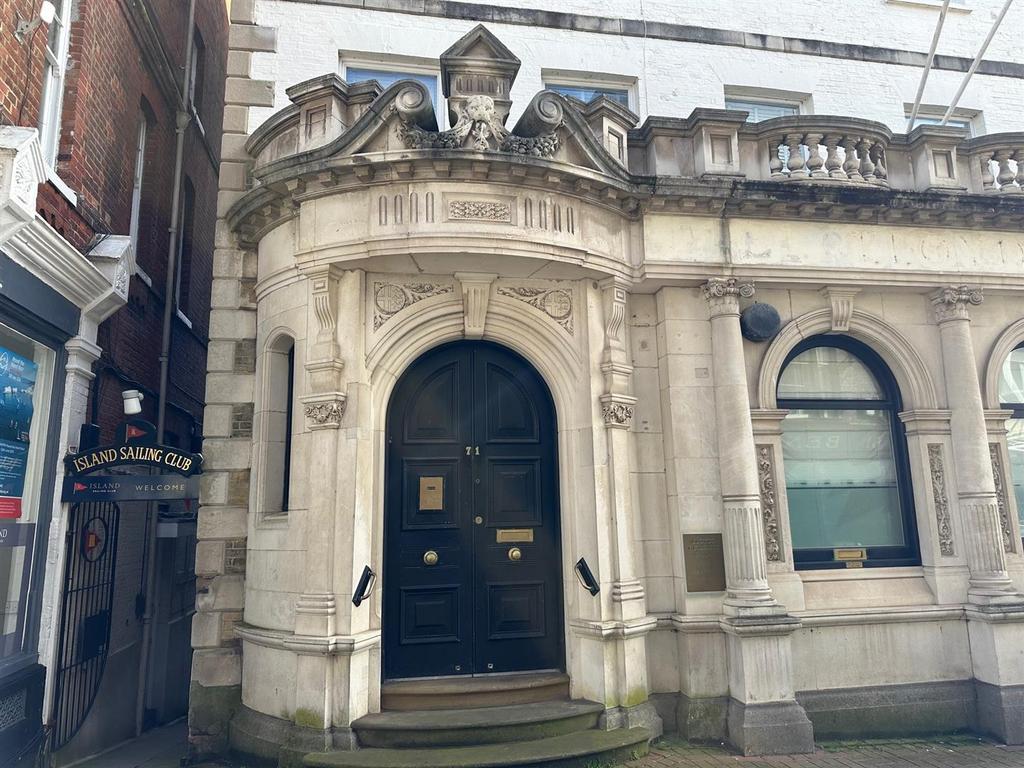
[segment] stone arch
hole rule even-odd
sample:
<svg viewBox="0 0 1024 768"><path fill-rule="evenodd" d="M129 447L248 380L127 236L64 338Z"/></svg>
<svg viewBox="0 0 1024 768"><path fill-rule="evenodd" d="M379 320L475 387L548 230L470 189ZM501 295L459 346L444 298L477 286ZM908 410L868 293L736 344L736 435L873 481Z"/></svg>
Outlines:
<svg viewBox="0 0 1024 768"><path fill-rule="evenodd" d="M849 329L845 334L862 341L878 353L896 378L907 410L935 409L939 407L935 386L926 364L910 342L901 335L897 329L877 316L855 309L850 318ZM803 339L832 331L832 309L823 307L795 318L784 327L771 343L762 362L758 383L758 408L773 409L777 408L776 393L777 382L787 355Z"/></svg>
<svg viewBox="0 0 1024 768"><path fill-rule="evenodd" d="M983 395L985 407L992 409L999 409L1000 405L998 393L999 379L1003 366L1010 352L1024 341L1024 317L1009 325L999 336L993 346L986 364Z"/></svg>

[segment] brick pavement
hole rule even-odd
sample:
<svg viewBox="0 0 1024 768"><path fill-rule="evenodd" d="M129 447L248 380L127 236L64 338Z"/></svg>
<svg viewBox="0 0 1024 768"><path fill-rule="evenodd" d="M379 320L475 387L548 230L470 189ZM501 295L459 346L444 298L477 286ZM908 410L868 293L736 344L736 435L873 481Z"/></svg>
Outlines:
<svg viewBox="0 0 1024 768"><path fill-rule="evenodd" d="M893 740L819 744L817 753L809 755L778 757L741 757L719 747L694 745L670 736L653 745L649 756L625 764L630 768L721 768L725 766L750 768L1024 768L1024 747L1008 747L971 737L938 737L926 740Z"/></svg>

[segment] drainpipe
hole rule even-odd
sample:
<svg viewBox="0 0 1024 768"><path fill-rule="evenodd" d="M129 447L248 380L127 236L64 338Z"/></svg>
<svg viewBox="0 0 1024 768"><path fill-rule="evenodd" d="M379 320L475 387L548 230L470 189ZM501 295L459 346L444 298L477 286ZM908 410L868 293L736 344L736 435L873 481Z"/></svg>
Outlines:
<svg viewBox="0 0 1024 768"><path fill-rule="evenodd" d="M908 120L906 132L910 132L914 126L918 113L928 77L932 68L938 44L950 2L950 0L944 0L933 36L925 67L923 71L913 106Z"/></svg>
<svg viewBox="0 0 1024 768"><path fill-rule="evenodd" d="M964 78L942 119L940 124L945 125L953 113L960 99L972 77L982 60L987 48L1014 0L1006 0L1000 13L994 22L988 34Z"/></svg>
<svg viewBox="0 0 1024 768"><path fill-rule="evenodd" d="M185 134L191 118L191 108L189 92L194 34L195 0L190 0L189 4L184 73L176 117L176 142L171 217L165 285L158 402L157 411L157 442L163 443L165 429L171 332L176 303L176 278L180 220L180 196ZM139 676L136 710L136 735L142 734L148 694L150 665L154 635L153 619L156 588L156 559L158 524L158 511L156 505L150 502L146 566L147 571L142 643L140 651Z"/></svg>

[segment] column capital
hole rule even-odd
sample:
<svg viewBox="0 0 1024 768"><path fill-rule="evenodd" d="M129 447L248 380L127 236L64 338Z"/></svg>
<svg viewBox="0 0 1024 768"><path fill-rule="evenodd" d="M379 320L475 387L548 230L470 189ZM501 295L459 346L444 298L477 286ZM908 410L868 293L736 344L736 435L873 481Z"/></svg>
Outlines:
<svg viewBox="0 0 1024 768"><path fill-rule="evenodd" d="M953 320L969 320L968 305L980 305L984 299L982 288L965 285L958 286L947 286L932 293L930 298L935 312L936 320L939 324Z"/></svg>
<svg viewBox="0 0 1024 768"><path fill-rule="evenodd" d="M702 285L702 293L710 308L712 317L729 314L739 314L739 298L752 298L755 292L755 288L753 282L741 282L735 277L717 277L710 279Z"/></svg>

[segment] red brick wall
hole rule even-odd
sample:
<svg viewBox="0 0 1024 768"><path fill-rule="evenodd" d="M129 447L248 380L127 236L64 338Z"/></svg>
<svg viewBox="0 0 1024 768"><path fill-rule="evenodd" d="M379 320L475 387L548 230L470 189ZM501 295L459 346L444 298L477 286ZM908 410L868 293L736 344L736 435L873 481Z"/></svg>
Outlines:
<svg viewBox="0 0 1024 768"><path fill-rule="evenodd" d="M163 61L170 60L172 87L177 90L184 75L188 0L64 0L72 4L71 38L63 106L57 174L78 196L74 207L52 183L40 186L38 211L75 246L86 251L95 234L128 234L139 121L144 111L148 114L147 148L136 260L152 281L151 287L138 277L132 278L129 304L101 326L98 340L103 349L95 408L106 440L122 417L120 390L137 385L147 392L145 416L154 419L158 385L159 355L171 215L175 145L175 93L162 86L156 71ZM176 317L173 328L167 429L185 441L202 414L209 301L227 41L226 9L223 0L197 0L195 22L205 45L205 75L201 97L203 134L191 125L186 134L183 173L195 190L187 303L192 329ZM40 0L0 0L0 123L34 126L38 123L47 28L43 24L22 44L13 37L17 16L31 18ZM158 43L143 45L128 8L141 5L156 24Z"/></svg>

